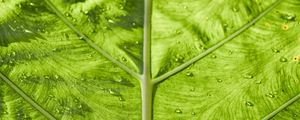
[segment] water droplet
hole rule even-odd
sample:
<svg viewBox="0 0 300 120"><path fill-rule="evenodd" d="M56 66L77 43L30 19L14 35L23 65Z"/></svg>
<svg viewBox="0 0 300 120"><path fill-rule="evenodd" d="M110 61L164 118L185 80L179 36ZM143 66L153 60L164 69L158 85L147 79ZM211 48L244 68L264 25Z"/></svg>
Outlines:
<svg viewBox="0 0 300 120"><path fill-rule="evenodd" d="M134 22L131 24L134 26L136 26L136 23Z"/></svg>
<svg viewBox="0 0 300 120"><path fill-rule="evenodd" d="M5 110L4 109L3 114L7 114L9 113Z"/></svg>
<svg viewBox="0 0 300 120"><path fill-rule="evenodd" d="M224 82L220 79L217 79L218 84L219 83Z"/></svg>
<svg viewBox="0 0 300 120"><path fill-rule="evenodd" d="M57 51L57 48L53 48L52 51L55 52Z"/></svg>
<svg viewBox="0 0 300 120"><path fill-rule="evenodd" d="M293 114L293 117L297 117L297 114Z"/></svg>
<svg viewBox="0 0 300 120"><path fill-rule="evenodd" d="M189 90L192 92L196 91L195 90L195 87L193 87Z"/></svg>
<svg viewBox="0 0 300 120"><path fill-rule="evenodd" d="M86 15L90 12L87 11L82 12Z"/></svg>
<svg viewBox="0 0 300 120"><path fill-rule="evenodd" d="M181 31L180 30L176 30L175 33L177 34L181 34Z"/></svg>
<svg viewBox="0 0 300 120"><path fill-rule="evenodd" d="M211 58L217 58L217 56L216 55L212 55Z"/></svg>
<svg viewBox="0 0 300 120"><path fill-rule="evenodd" d="M256 84L261 84L261 80L257 81L256 80Z"/></svg>
<svg viewBox="0 0 300 120"><path fill-rule="evenodd" d="M135 44L138 45L140 44L139 41L136 41Z"/></svg>
<svg viewBox="0 0 300 120"><path fill-rule="evenodd" d="M109 94L117 96L120 94L118 92L112 89L108 89Z"/></svg>
<svg viewBox="0 0 300 120"><path fill-rule="evenodd" d="M281 51L279 50L274 48L271 50L275 53L279 53Z"/></svg>
<svg viewBox="0 0 300 120"><path fill-rule="evenodd" d="M77 19L73 18L72 20L73 22L77 22Z"/></svg>
<svg viewBox="0 0 300 120"><path fill-rule="evenodd" d="M46 75L43 77L46 79L50 79L50 76Z"/></svg>
<svg viewBox="0 0 300 120"><path fill-rule="evenodd" d="M17 53L13 51L11 54L11 56L15 56L16 54Z"/></svg>
<svg viewBox="0 0 300 120"><path fill-rule="evenodd" d="M296 15L294 14L284 14L283 16L282 14L282 18L288 21L295 21Z"/></svg>
<svg viewBox="0 0 300 120"><path fill-rule="evenodd" d="M192 72L188 72L187 71L186 76L192 77L193 75L193 73Z"/></svg>
<svg viewBox="0 0 300 120"><path fill-rule="evenodd" d="M269 93L265 95L270 98L274 98L275 97L272 93Z"/></svg>
<svg viewBox="0 0 300 120"><path fill-rule="evenodd" d="M235 12L238 12L239 11L238 8L233 7L235 8L231 9Z"/></svg>
<svg viewBox="0 0 300 120"><path fill-rule="evenodd" d="M67 12L66 11L65 16L70 17L71 15L71 14Z"/></svg>
<svg viewBox="0 0 300 120"><path fill-rule="evenodd" d="M29 33L33 33L33 32L27 29L24 29L24 32Z"/></svg>
<svg viewBox="0 0 300 120"><path fill-rule="evenodd" d="M60 77L58 75L54 75L54 78L57 79Z"/></svg>
<svg viewBox="0 0 300 120"><path fill-rule="evenodd" d="M180 56L182 55L177 54L175 60L177 62L178 62L182 63L184 59L184 57Z"/></svg>
<svg viewBox="0 0 300 120"><path fill-rule="evenodd" d="M179 114L183 113L182 112L182 110L178 108L174 110L176 111L175 112Z"/></svg>
<svg viewBox="0 0 300 120"><path fill-rule="evenodd" d="M127 59L124 57L122 57L122 61L127 62Z"/></svg>
<svg viewBox="0 0 300 120"><path fill-rule="evenodd" d="M124 101L126 100L122 97L119 97L119 101Z"/></svg>
<svg viewBox="0 0 300 120"><path fill-rule="evenodd" d="M31 6L35 6L35 4L31 2L28 4Z"/></svg>
<svg viewBox="0 0 300 120"><path fill-rule="evenodd" d="M246 103L246 106L250 106L251 107L255 105L251 102L249 101L246 101L245 105Z"/></svg>
<svg viewBox="0 0 300 120"><path fill-rule="evenodd" d="M195 112L191 112L191 115L196 115L196 113Z"/></svg>
<svg viewBox="0 0 300 120"><path fill-rule="evenodd" d="M84 40L84 36L83 38L81 35L80 40Z"/></svg>
<svg viewBox="0 0 300 120"><path fill-rule="evenodd" d="M251 79L255 76L251 75L253 74L247 73L242 76L247 79Z"/></svg>
<svg viewBox="0 0 300 120"><path fill-rule="evenodd" d="M111 23L115 23L113 20L109 19L108 18L108 22Z"/></svg>
<svg viewBox="0 0 300 120"><path fill-rule="evenodd" d="M82 109L82 104L79 104L77 107L80 109Z"/></svg>
<svg viewBox="0 0 300 120"><path fill-rule="evenodd" d="M287 62L287 58L283 57L281 57L280 60L280 62Z"/></svg>

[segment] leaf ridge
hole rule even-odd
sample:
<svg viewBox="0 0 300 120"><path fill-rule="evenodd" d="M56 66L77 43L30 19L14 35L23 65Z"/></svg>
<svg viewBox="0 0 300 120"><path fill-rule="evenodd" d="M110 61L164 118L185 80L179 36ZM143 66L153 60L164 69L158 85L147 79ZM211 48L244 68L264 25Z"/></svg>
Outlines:
<svg viewBox="0 0 300 120"><path fill-rule="evenodd" d="M0 71L0 78L6 83L8 83L6 84L21 96L21 97L31 105L37 110L49 119L52 120L56 120L56 118L50 113L42 107L37 103L29 96L20 88L16 85L8 78L2 73Z"/></svg>
<svg viewBox="0 0 300 120"><path fill-rule="evenodd" d="M268 120L275 116L277 114L284 109L295 102L296 101L300 99L300 94L297 95L291 99L289 100L278 108L264 117L264 118L261 119L263 120Z"/></svg>
<svg viewBox="0 0 300 120"><path fill-rule="evenodd" d="M55 7L51 1L47 0L45 0L46 3L56 14L64 23L84 40L88 45L94 49L99 53L112 62L117 65L125 71L137 79L139 79L141 78L139 74L133 71L123 64L116 59L114 58L108 53L99 47L94 43L93 43L91 39L90 39L76 28L72 23L68 21L60 11Z"/></svg>
<svg viewBox="0 0 300 120"><path fill-rule="evenodd" d="M142 120L151 120L152 118L152 112L153 88L151 72L151 28L152 0L145 0L144 5L145 5L144 12L144 29L143 56L143 76L141 80L141 86L142 104Z"/></svg>
<svg viewBox="0 0 300 120"><path fill-rule="evenodd" d="M163 81L167 78L183 70L192 64L198 61L216 50L225 44L229 42L236 37L245 31L249 28L259 20L269 13L270 12L278 5L284 0L278 0L270 6L268 8L255 18L243 26L235 32L224 39L210 48L203 52L199 54L195 57L177 67L170 71L156 78L152 81L154 83L152 84L156 84L159 83Z"/></svg>

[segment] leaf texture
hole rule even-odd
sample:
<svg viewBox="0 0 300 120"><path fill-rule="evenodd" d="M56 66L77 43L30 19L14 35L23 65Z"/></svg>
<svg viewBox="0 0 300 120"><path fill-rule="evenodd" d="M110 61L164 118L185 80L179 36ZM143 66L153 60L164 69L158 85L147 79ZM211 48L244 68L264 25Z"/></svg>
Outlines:
<svg viewBox="0 0 300 120"><path fill-rule="evenodd" d="M25 119L100 120L152 120L207 120L222 119L227 120L238 119L298 119L300 114L298 109L299 105L300 81L299 63L300 51L300 0L294 0L189 0L42 0L0 0L0 115L0 119Z"/></svg>

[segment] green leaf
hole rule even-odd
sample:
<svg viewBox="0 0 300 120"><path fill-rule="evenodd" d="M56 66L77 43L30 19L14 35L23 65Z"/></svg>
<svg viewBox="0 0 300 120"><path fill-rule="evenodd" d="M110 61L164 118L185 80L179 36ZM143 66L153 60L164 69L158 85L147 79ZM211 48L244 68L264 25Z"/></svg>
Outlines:
<svg viewBox="0 0 300 120"><path fill-rule="evenodd" d="M45 0L0 0L0 119L23 119L104 120L141 119L146 120L219 119L296 119L300 116L299 112L300 74L299 70L300 42L300 0L271 0L267 1L259 0L204 0L198 1L188 0Z"/></svg>

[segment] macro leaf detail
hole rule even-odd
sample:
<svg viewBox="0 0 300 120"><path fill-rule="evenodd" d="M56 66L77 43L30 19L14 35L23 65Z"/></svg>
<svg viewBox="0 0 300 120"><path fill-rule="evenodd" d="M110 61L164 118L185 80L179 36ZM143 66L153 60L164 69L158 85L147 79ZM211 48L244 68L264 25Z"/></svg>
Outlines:
<svg viewBox="0 0 300 120"><path fill-rule="evenodd" d="M299 62L300 50L300 0L229 0L225 1L221 0L42 0L0 0L0 119L47 119L54 120L58 119L67 120L122 120L128 119L137 120L141 119L146 120L178 120L251 119L299 119L300 114L299 107L300 90L299 86L300 82Z"/></svg>

